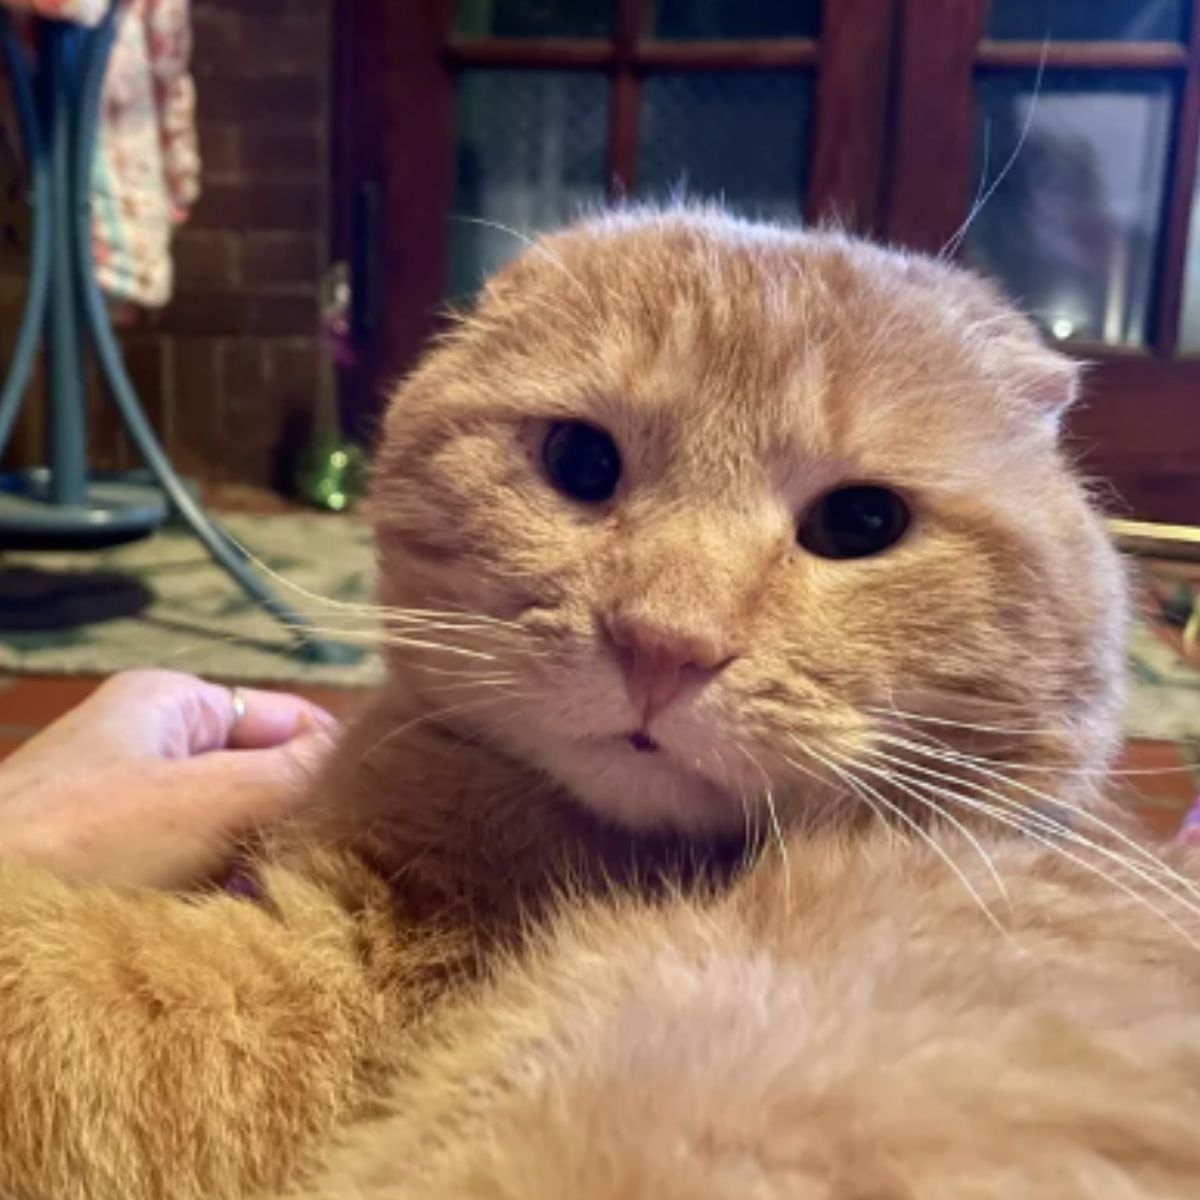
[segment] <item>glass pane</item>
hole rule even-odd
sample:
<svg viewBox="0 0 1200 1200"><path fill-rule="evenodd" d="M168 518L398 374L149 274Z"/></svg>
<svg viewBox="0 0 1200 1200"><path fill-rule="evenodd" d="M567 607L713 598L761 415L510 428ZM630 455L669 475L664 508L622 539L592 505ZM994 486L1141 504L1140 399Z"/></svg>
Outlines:
<svg viewBox="0 0 1200 1200"><path fill-rule="evenodd" d="M723 71L656 74L647 78L643 87L637 184L640 195L657 200L679 193L691 198L718 198L745 214L799 219L806 177L812 86L806 71Z"/></svg>
<svg viewBox="0 0 1200 1200"><path fill-rule="evenodd" d="M992 38L1040 41L1047 37L1054 42L1097 40L1152 41L1185 40L1187 35L1184 0L993 0L986 35Z"/></svg>
<svg viewBox="0 0 1200 1200"><path fill-rule="evenodd" d="M1019 303L1057 338L1143 345L1147 338L1155 256L1165 186L1173 97L1170 83L1153 75L1058 72L1044 79L1040 96L1031 98L1033 79L1022 74L983 79L978 86L976 171L984 204L971 224L964 243L968 261L999 280Z"/></svg>
<svg viewBox="0 0 1200 1200"><path fill-rule="evenodd" d="M613 0L458 0L456 30L459 35L470 37L506 36L521 37L608 37L612 29ZM392 0L392 2L411 2L411 0Z"/></svg>
<svg viewBox="0 0 1200 1200"><path fill-rule="evenodd" d="M525 236L566 223L583 205L603 201L606 154L608 83L601 73L575 71L481 70L463 72L457 83L456 179L453 217L473 217L507 226ZM450 295L460 297L473 293L483 278L524 248L518 235L452 217Z"/></svg>
<svg viewBox="0 0 1200 1200"><path fill-rule="evenodd" d="M1198 174L1193 198L1189 234L1189 242L1186 261L1179 342L1181 349L1188 354L1200 354L1200 174Z"/></svg>
<svg viewBox="0 0 1200 1200"><path fill-rule="evenodd" d="M655 37L684 39L697 38L813 37L818 33L820 0L654 0L646 29Z"/></svg>

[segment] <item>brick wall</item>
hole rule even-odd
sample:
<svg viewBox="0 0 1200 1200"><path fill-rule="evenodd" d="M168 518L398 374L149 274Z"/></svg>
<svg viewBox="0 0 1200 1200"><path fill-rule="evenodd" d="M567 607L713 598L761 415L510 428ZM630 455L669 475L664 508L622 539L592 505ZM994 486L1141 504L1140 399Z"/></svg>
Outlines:
<svg viewBox="0 0 1200 1200"><path fill-rule="evenodd" d="M281 484L291 448L306 436L319 397L332 387L317 338L318 290L328 228L327 143L329 126L330 0L193 0L203 196L176 240L176 291L170 306L158 313L139 313L120 330L127 363L145 407L177 465L186 474L207 482ZM92 460L101 468L128 466L134 461L114 418L95 393L89 399ZM24 419L13 451L20 459L40 458L40 416L32 411ZM5 346L11 343L14 301L11 260L0 281L0 318Z"/></svg>

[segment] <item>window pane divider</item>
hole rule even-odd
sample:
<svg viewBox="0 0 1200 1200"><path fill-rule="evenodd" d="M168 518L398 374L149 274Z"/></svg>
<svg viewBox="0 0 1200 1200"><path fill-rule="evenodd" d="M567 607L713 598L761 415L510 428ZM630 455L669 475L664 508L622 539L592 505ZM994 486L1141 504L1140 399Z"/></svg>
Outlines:
<svg viewBox="0 0 1200 1200"><path fill-rule="evenodd" d="M1091 69L1111 71L1187 71L1191 57L1188 46L1172 42L1079 41L1044 44L1039 41L1021 41L985 39L980 42L975 55L975 67L983 69L1038 69L1044 57L1047 70L1064 69Z"/></svg>
<svg viewBox="0 0 1200 1200"><path fill-rule="evenodd" d="M610 67L617 57L611 41L599 39L561 38L477 38L467 39L455 38L446 45L446 57L454 67L541 67L562 69Z"/></svg>
<svg viewBox="0 0 1200 1200"><path fill-rule="evenodd" d="M632 195L635 186L638 151L641 85L635 66L634 58L648 0L615 0L615 36L612 43L613 59L610 101L607 189L610 200L617 200Z"/></svg>
<svg viewBox="0 0 1200 1200"><path fill-rule="evenodd" d="M447 59L456 67L484 66L503 67L607 68L614 71L618 80L622 71L641 73L650 70L697 70L810 68L818 64L818 44L814 39L746 40L705 39L701 40L634 39L625 47L620 36L612 41L601 39L552 38L538 39L505 38L453 39L446 48Z"/></svg>
<svg viewBox="0 0 1200 1200"><path fill-rule="evenodd" d="M1172 142L1173 148L1164 214L1164 233L1160 241L1156 275L1153 348L1160 358L1173 358L1177 352L1193 200L1197 177L1197 160L1200 149L1200 0L1192 0L1190 16L1188 64L1178 101L1178 112Z"/></svg>

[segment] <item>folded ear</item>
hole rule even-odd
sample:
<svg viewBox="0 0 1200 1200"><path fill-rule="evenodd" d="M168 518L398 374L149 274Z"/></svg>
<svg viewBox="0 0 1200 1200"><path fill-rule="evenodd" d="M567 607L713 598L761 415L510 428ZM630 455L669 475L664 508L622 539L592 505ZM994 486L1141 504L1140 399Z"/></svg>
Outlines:
<svg viewBox="0 0 1200 1200"><path fill-rule="evenodd" d="M1017 338L998 337L987 355L990 360L989 372L1000 386L1015 399L1030 406L1035 418L1040 418L1051 432L1057 433L1064 415L1078 397L1083 364L1048 348L1030 327L1028 335Z"/></svg>
<svg viewBox="0 0 1200 1200"><path fill-rule="evenodd" d="M989 281L967 276L970 294L966 307L972 340L976 341L985 373L993 381L1001 395L1024 407L1053 434L1057 433L1064 414L1077 399L1083 364L1051 348L1033 323L1012 306L995 285Z"/></svg>

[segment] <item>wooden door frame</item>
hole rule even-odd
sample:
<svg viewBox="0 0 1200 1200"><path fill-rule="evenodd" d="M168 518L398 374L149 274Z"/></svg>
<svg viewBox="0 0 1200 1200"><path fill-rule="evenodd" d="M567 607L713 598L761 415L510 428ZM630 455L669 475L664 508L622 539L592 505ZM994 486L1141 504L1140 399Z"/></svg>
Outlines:
<svg viewBox="0 0 1200 1200"><path fill-rule="evenodd" d="M350 260L355 252L355 201L364 185L378 188L381 218L371 245L358 249L373 257L379 286L371 334L355 342L356 363L341 371L340 388L344 424L362 440L370 444L388 392L399 375L413 364L434 328L445 281L445 218L451 194L453 155L453 88L443 51L453 15L454 0L335 0L331 237L334 257Z"/></svg>
<svg viewBox="0 0 1200 1200"><path fill-rule="evenodd" d="M343 410L349 426L369 438L389 383L413 364L438 324L447 278L448 227L454 168L454 70L467 65L602 67L610 73L608 191L613 199L627 195L635 183L641 79L650 70L810 67L817 71L805 217L809 222L832 221L864 234L881 233L896 0L825 0L820 39L784 39L768 43L713 41L704 44L638 39L646 0L613 0L615 37L610 45L582 39L456 39L451 36L455 0L337 0L332 237L336 255L348 254L353 193L365 178L379 180L386 219L377 253L383 265L379 335L360 348L360 364L342 374Z"/></svg>

